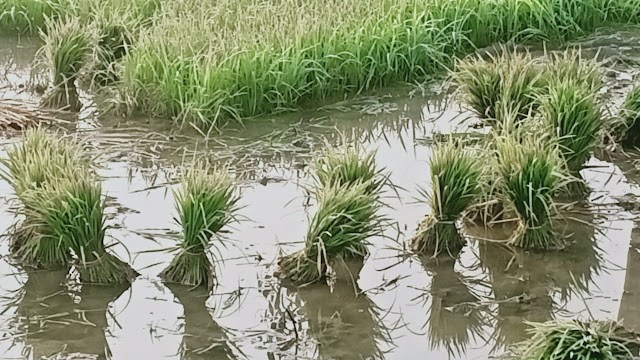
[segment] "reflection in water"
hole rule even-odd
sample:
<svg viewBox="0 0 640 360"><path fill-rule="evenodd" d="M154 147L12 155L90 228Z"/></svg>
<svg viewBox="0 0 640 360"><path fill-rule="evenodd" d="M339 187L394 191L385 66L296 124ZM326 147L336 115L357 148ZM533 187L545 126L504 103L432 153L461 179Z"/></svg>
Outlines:
<svg viewBox="0 0 640 360"><path fill-rule="evenodd" d="M35 359L48 358L57 356L88 359L107 359L111 356L105 332L108 327L108 321L107 317L109 304L117 299L128 287L122 286L116 288L100 286L84 285L75 290L68 290L62 284L67 276L65 271L39 271L29 273L28 279L23 288L23 297L17 309L18 314L24 325L18 329L19 335L24 335L25 348L29 349L27 353Z"/></svg>
<svg viewBox="0 0 640 360"><path fill-rule="evenodd" d="M481 336L484 324L484 315L479 305L480 298L472 292L469 286L465 283L467 279L462 274L455 271L456 260L451 258L433 258L421 257L421 263L425 270L432 275L431 285L429 292L431 296L431 305L429 310L428 329L428 337L432 351L439 348L446 350L450 357L458 358L462 356L471 340Z"/></svg>
<svg viewBox="0 0 640 360"><path fill-rule="evenodd" d="M173 284L165 283L177 300L183 306L184 312L184 333L182 343L180 347L180 358L184 360L225 359L234 359L232 350L229 345L225 331L213 320L206 303L210 293L205 289L199 288L194 289L178 284Z"/></svg>
<svg viewBox="0 0 640 360"><path fill-rule="evenodd" d="M313 358L326 360L341 359L383 359L384 355L380 348L381 343L390 343L389 334L380 321L380 310L362 291L358 286L348 279L348 273L343 276L339 276L332 289L325 285L315 285L299 288L297 292L303 304L311 334L317 342L317 352ZM363 266L359 264L349 264L348 268L355 280L358 276L358 269ZM336 272L342 272L336 268Z"/></svg>
<svg viewBox="0 0 640 360"><path fill-rule="evenodd" d="M636 226L633 230L627 258L627 266L625 278L624 289L622 296L618 315L618 319L623 321L625 327L636 332L640 331L640 277L637 275L640 274L640 229Z"/></svg>

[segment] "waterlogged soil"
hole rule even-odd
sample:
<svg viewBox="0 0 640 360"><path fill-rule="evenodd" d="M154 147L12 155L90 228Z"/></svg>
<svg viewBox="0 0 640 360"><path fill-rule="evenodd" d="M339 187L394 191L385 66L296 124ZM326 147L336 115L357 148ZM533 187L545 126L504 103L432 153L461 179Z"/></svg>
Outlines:
<svg viewBox="0 0 640 360"><path fill-rule="evenodd" d="M428 163L435 133L461 133L474 131L469 115L435 85L386 90L316 109L270 118L246 121L245 126L229 126L221 134L211 133L208 142L192 128L179 130L161 119L120 119L97 114L89 99L80 115L62 126L82 133L93 150L108 204L109 234L115 251L141 274L128 289L81 285L65 272L25 272L11 263L6 242L0 244L0 358L5 359L487 359L501 355L509 345L527 338L527 321L582 318L623 319L627 326L640 330L640 233L636 231L637 208L634 195L640 195L640 176L629 159L602 154L589 160L591 167L582 173L592 190L587 202L576 207L558 227L575 243L562 252L540 254L523 252L481 239L504 239L505 229L466 228L469 241L458 260L436 262L410 254L404 245L429 209L418 189L430 187ZM328 286L289 287L274 276L276 257L301 249L306 227L316 205L305 190L311 183L312 161L323 148L344 142L362 142L368 149L377 149L377 163L386 167L399 191L387 193L385 214L393 221L382 238L372 239L371 256L355 270L358 286L339 281L331 291ZM234 225L216 251L217 285L212 294L162 283L157 274L170 262L177 232L172 194L179 167L197 154L230 164L242 192L242 221ZM640 31L631 28L624 31L604 31L581 42L585 56L600 56L607 68L607 89L612 104L618 103L632 83L640 56ZM33 101L35 97L24 90L38 41L0 39L3 96ZM7 231L16 220L12 211L10 186L0 181L0 194L8 200L0 202L0 231ZM3 134L0 155L20 140L19 135Z"/></svg>

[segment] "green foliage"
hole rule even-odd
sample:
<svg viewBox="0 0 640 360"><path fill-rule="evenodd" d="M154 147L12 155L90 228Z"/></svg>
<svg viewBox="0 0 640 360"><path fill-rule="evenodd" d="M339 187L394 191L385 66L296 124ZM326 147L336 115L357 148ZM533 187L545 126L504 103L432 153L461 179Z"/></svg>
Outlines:
<svg viewBox="0 0 640 360"><path fill-rule="evenodd" d="M500 54L487 60L474 55L458 63L452 79L458 86L462 99L476 114L480 118L492 125L499 124L506 115L505 111L517 115L514 119L516 124L527 118L537 105L536 99L542 88L541 73L528 53L522 54L501 48Z"/></svg>
<svg viewBox="0 0 640 360"><path fill-rule="evenodd" d="M616 135L625 146L639 146L638 141L640 137L640 86L635 85L628 94L620 110L618 124L616 128Z"/></svg>
<svg viewBox="0 0 640 360"><path fill-rule="evenodd" d="M553 195L561 184L560 161L557 154L542 135L536 137L513 134L495 137L497 168L501 177L502 193L515 209L519 217L521 226L513 236L511 244L528 249L539 249L544 250L562 246L563 242L559 240L552 228L551 220L554 210Z"/></svg>
<svg viewBox="0 0 640 360"><path fill-rule="evenodd" d="M627 360L632 359L633 355L625 343L625 330L614 321L592 321L588 322L576 321L550 321L545 323L535 323L530 331L531 337L516 348L512 356L514 360L587 360L593 359L606 360Z"/></svg>
<svg viewBox="0 0 640 360"><path fill-rule="evenodd" d="M580 50L574 49L570 49L563 52L551 52L542 67L544 83L551 86L560 82L579 82L595 94L600 90L603 84L603 77L599 63L592 59L582 59Z"/></svg>
<svg viewBox="0 0 640 360"><path fill-rule="evenodd" d="M601 112L592 87L578 79L554 80L549 86L548 93L544 98L541 108L542 120L556 138L560 152L563 157L570 172L575 173L580 171L597 144L600 132L604 124L601 118Z"/></svg>
<svg viewBox="0 0 640 360"><path fill-rule="evenodd" d="M434 150L430 163L432 189L429 198L432 213L422 222L412 241L414 249L423 253L429 251L436 255L444 250L453 255L464 246L464 241L457 231L455 222L460 216L478 197L481 193L480 181L482 173L482 163L475 158L472 153L463 149L461 145L452 140L437 146Z"/></svg>
<svg viewBox="0 0 640 360"><path fill-rule="evenodd" d="M352 147L345 146L343 149L337 150L330 147L326 154L316 161L316 174L318 181L320 187L335 185L340 186L348 186L365 182L369 184L367 192L377 194L388 182L388 177L383 173L384 169L379 169L376 164L375 159L375 152L364 153L358 146Z"/></svg>
<svg viewBox="0 0 640 360"><path fill-rule="evenodd" d="M163 271L162 276L166 281L181 283L192 286L212 286L214 281L213 267L208 257L208 252L211 246L211 239L222 229L236 219L235 214L238 209L237 205L239 197L231 179L225 169L214 169L204 163L197 163L188 171L183 180L181 188L174 193L176 210L178 214L177 222L182 228L182 239L179 252L167 269Z"/></svg>
<svg viewBox="0 0 640 360"><path fill-rule="evenodd" d="M363 257L367 255L366 243L369 238L381 234L382 228L381 224L382 220L377 211L381 206L376 196L368 192L369 183L359 183L350 186L331 184L323 187L317 193L318 208L308 226L304 250L282 257L279 263L282 271L289 279L297 283L308 283L321 280L325 275L330 262L337 258Z"/></svg>

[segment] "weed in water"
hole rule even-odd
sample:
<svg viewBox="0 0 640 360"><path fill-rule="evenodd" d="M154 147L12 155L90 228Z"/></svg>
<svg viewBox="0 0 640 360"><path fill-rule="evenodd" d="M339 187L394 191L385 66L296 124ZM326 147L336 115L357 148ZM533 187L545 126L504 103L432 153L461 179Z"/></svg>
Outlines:
<svg viewBox="0 0 640 360"><path fill-rule="evenodd" d="M590 86L581 80L566 79L554 81L549 85L548 93L544 97L541 107L543 121L549 132L555 137L559 152L564 160L569 174L577 180L567 184L567 190L581 194L587 190L580 177L580 172L598 143L600 133L603 128L604 123L601 117L601 111L596 98L596 94Z"/></svg>
<svg viewBox="0 0 640 360"><path fill-rule="evenodd" d="M539 70L528 53L523 54L503 49L500 53L486 60L475 55L459 62L456 66L456 70L452 75L454 82L457 86L462 99L476 114L480 118L490 125L499 125L501 119L506 115L503 111L514 111L516 115L516 124L527 118L536 106L536 99L542 86Z"/></svg>
<svg viewBox="0 0 640 360"><path fill-rule="evenodd" d="M640 133L640 86L636 85L632 89L628 94L619 112L619 118L615 127L614 134L618 140L626 147L633 147L639 145Z"/></svg>
<svg viewBox="0 0 640 360"><path fill-rule="evenodd" d="M412 248L421 253L430 253L435 256L444 251L454 255L464 246L464 240L458 232L456 222L464 211L477 199L481 192L480 180L482 173L482 163L475 158L472 153L464 149L453 140L439 145L434 150L430 163L432 189L428 198L432 211L420 225L412 241Z"/></svg>
<svg viewBox="0 0 640 360"><path fill-rule="evenodd" d="M528 249L538 249L543 250L562 247L564 243L553 230L551 218L554 212L554 206L553 195L559 187L561 178L560 169L560 160L557 154L542 135L538 135L535 140L529 136L514 135L495 136L497 168L500 174L503 188L501 192L514 207L519 219L519 225L510 241L511 244Z"/></svg>
<svg viewBox="0 0 640 360"><path fill-rule="evenodd" d="M295 283L302 284L310 283L322 280L325 276L333 261L339 258L345 259L357 257L362 258L367 255L367 239L381 234L383 220L377 213L381 205L376 196L368 191L370 183L359 183L348 186L333 183L323 187L317 193L318 209L309 224L305 241L305 249L283 257L278 261L282 274Z"/></svg>
<svg viewBox="0 0 640 360"><path fill-rule="evenodd" d="M210 288L214 285L215 279L212 262L209 258L209 253L212 246L211 240L226 226L236 219L237 205L239 198L232 180L225 169L215 169L203 163L196 163L185 175L180 189L174 193L176 210L178 214L177 222L182 228L182 237L178 254L174 258L170 265L162 272L161 276L166 282L179 283L195 287L203 285Z"/></svg>
<svg viewBox="0 0 640 360"><path fill-rule="evenodd" d="M359 183L368 183L367 192L377 194L388 182L388 176L384 174L384 170L377 167L375 160L375 152L363 153L359 146L346 146L339 150L329 147L325 155L317 160L316 165L316 174L319 186L322 187L335 185L340 186L350 186Z"/></svg>
<svg viewBox="0 0 640 360"><path fill-rule="evenodd" d="M104 242L106 230L105 219L105 206L101 191L101 185L87 169L74 169L73 173L67 178L50 180L39 189L25 191L24 196L31 204L40 204L36 207L26 208L26 217L32 221L38 226L39 230L35 237L35 243L40 244L44 242L59 242L64 248L69 248L76 254L75 267L79 274L80 280L85 283L102 284L124 284L129 283L138 275L129 265L108 252Z"/></svg>
<svg viewBox="0 0 640 360"><path fill-rule="evenodd" d="M519 360L564 360L568 359L583 360L593 359L612 360L627 360L635 358L627 345L631 343L637 343L622 326L613 321L594 321L589 322L577 321L550 321L543 323L535 323L530 331L531 337L527 340L515 347L511 358Z"/></svg>
<svg viewBox="0 0 640 360"><path fill-rule="evenodd" d="M52 83L52 88L48 90L43 99L43 105L48 107L73 111L79 111L82 105L79 99L77 88L83 70L92 68L97 47L97 34L94 27L83 24L75 18L61 19L55 20L47 20L45 29L40 31L40 35L45 44L38 52L36 69L45 69L49 74L49 79Z"/></svg>

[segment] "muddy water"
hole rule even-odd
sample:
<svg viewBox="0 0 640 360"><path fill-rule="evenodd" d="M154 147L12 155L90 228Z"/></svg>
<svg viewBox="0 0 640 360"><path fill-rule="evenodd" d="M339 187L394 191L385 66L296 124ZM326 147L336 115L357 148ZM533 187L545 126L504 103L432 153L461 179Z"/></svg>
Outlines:
<svg viewBox="0 0 640 360"><path fill-rule="evenodd" d="M321 359L485 359L502 354L508 345L526 338L527 321L542 321L554 318L616 318L640 330L640 275L640 234L636 231L634 210L618 205L618 197L640 193L640 176L624 174L634 168L625 160L612 161L606 156L591 159L593 167L583 173L593 191L588 202L574 211L560 227L576 244L559 253L531 254L475 239L502 236L501 230L466 229L470 240L459 260L439 263L406 253L403 245L429 208L423 201L417 201L419 187L428 188L428 162L434 132L470 132L468 117L457 104L437 102L434 88L395 89L310 111L275 118L248 121L243 128L233 126L205 141L192 129L175 130L163 120L107 118L94 113L90 102L78 120L64 126L82 132L94 149L109 205L109 236L115 241L114 250L142 274L129 289L116 289L76 284L74 277L60 272L24 273L9 263L7 245L0 246L0 354L2 359ZM338 145L342 140L363 142L369 149L377 149L377 162L390 171L392 181L402 189L398 196L389 193L387 214L393 221L384 238L372 239L371 254L360 270L356 288L339 282L332 292L325 286L291 289L272 276L277 255L300 250L308 219L316 207L303 188L310 183L310 164L322 147ZM184 287L164 285L156 276L171 260L176 231L171 190L180 165L197 154L233 163L233 171L242 190L243 221L233 227L220 251L216 269L218 285L212 294L188 291ZM640 59L640 31L605 32L584 41L586 55L603 47L610 71L607 82L614 102L633 80L633 59ZM5 96L31 98L18 87L25 79L38 42L6 42L0 50L0 61L7 75L1 83ZM9 202L0 202L0 230L7 230L14 221ZM2 152L19 137L2 137ZM0 195L10 199L9 185L0 182Z"/></svg>

